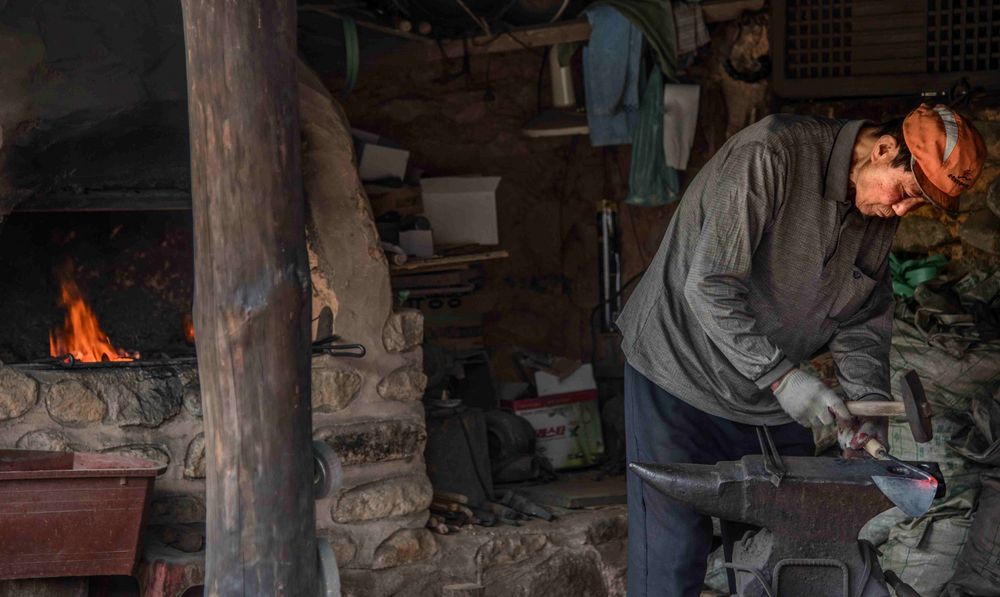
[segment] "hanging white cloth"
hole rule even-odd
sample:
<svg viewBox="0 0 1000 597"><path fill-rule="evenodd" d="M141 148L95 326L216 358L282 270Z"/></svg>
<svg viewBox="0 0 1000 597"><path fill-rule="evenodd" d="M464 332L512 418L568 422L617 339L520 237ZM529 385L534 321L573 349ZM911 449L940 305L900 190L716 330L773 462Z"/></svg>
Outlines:
<svg viewBox="0 0 1000 597"><path fill-rule="evenodd" d="M697 124L700 89L699 85L673 84L667 84L664 88L663 111L664 115L663 140L665 159L667 165L678 170L686 170Z"/></svg>

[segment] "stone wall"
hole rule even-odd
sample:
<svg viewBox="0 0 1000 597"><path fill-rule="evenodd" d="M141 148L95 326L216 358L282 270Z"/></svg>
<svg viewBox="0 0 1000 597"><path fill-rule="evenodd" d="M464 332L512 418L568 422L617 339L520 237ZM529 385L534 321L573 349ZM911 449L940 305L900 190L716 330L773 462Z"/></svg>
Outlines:
<svg viewBox="0 0 1000 597"><path fill-rule="evenodd" d="M164 467L156 479L150 517L151 532L183 549L199 551L203 544L205 456L201 396L195 363L181 365L79 369L49 369L0 366L0 447L45 450L68 450L118 454L146 459ZM351 362L322 354L313 358L314 437L331 445L345 464L345 489L317 503L317 523L321 534L332 538L342 567L369 568L380 548L384 561L395 544L385 541L403 530L417 539L434 544L424 526L431 497L430 484L424 472L422 453L427 434L419 408L423 379L409 366L386 372L377 362L381 347L370 347L377 359ZM383 416L393 408L383 402L411 403L410 416ZM395 338L405 346L419 341L419 326Z"/></svg>
<svg viewBox="0 0 1000 597"><path fill-rule="evenodd" d="M437 537L437 553L425 560L401 566L382 567L391 560L378 560L371 572L344 570L345 597L366 597L374 595L390 595L410 597L475 594L469 587L480 587L485 597L625 597L627 515L624 506L562 511L552 523L535 519L514 527L505 525L464 527L462 532ZM415 548L418 542L407 539Z"/></svg>

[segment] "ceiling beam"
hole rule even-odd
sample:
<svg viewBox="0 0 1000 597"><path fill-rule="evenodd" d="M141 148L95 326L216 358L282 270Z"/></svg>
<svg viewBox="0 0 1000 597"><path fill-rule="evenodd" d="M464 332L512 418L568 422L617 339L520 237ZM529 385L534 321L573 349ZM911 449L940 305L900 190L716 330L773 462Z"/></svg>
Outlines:
<svg viewBox="0 0 1000 597"><path fill-rule="evenodd" d="M423 51L427 59L457 58L466 54L473 55L487 54L539 48L561 43L581 42L589 39L591 29L589 24L584 18L555 24L517 28L509 31L492 35L482 35L466 40L450 40L442 42L440 47L426 48Z"/></svg>

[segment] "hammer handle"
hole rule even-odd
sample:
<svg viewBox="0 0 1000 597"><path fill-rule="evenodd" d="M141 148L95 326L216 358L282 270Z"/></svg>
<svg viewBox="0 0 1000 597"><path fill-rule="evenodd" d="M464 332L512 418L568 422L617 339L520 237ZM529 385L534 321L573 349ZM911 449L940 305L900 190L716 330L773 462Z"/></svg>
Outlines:
<svg viewBox="0 0 1000 597"><path fill-rule="evenodd" d="M844 402L850 414L855 416L870 417L906 417L904 402L892 401L867 401L863 402L851 401Z"/></svg>
<svg viewBox="0 0 1000 597"><path fill-rule="evenodd" d="M865 443L863 447L871 456L877 460L880 460L886 457L887 451L884 445L880 441L873 437Z"/></svg>

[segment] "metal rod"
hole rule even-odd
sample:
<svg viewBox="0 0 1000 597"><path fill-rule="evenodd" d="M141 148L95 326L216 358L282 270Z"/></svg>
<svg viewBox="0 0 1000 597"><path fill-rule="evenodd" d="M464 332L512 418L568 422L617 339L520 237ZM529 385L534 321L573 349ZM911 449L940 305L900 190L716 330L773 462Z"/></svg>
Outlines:
<svg viewBox="0 0 1000 597"><path fill-rule="evenodd" d="M69 371L76 370L99 369L136 368L167 367L186 364L193 364L198 361L195 356L164 359L155 359L127 361L87 362L76 362L68 363L60 359L53 359L40 361L17 363L9 363L5 366L21 370L64 370Z"/></svg>

